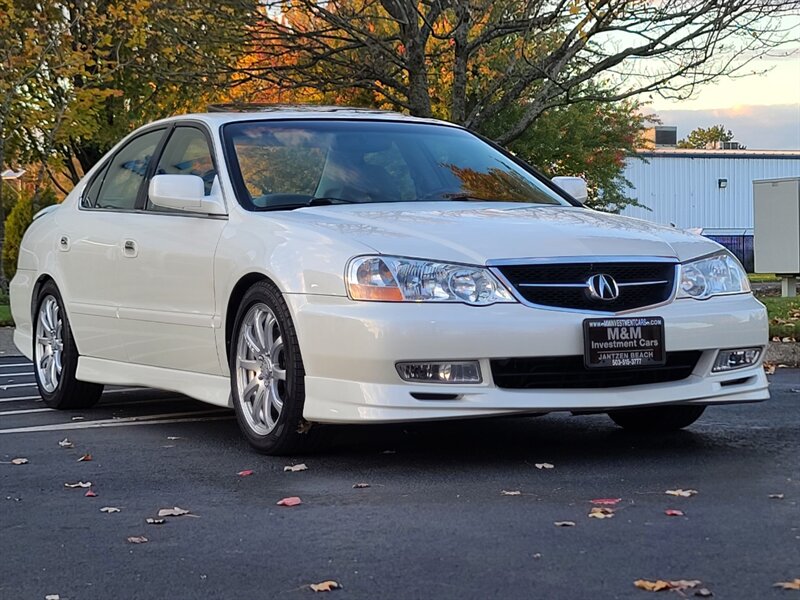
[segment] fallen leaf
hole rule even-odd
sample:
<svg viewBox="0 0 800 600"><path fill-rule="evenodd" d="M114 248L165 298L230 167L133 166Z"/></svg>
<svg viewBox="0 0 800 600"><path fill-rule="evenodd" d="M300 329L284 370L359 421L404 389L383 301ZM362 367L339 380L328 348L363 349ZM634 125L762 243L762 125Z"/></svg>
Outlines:
<svg viewBox="0 0 800 600"><path fill-rule="evenodd" d="M655 592L667 590L675 590L679 592L689 589L692 589L703 583L698 580L671 580L673 581L659 580L653 581L640 579L633 582L636 587L643 590Z"/></svg>
<svg viewBox="0 0 800 600"><path fill-rule="evenodd" d="M121 509L120 509L116 507L112 507L106 506L108 507L102 507L99 511L106 513L116 513L121 512Z"/></svg>
<svg viewBox="0 0 800 600"><path fill-rule="evenodd" d="M144 536L131 536L126 538L129 543L136 544L141 544L146 543L150 540Z"/></svg>
<svg viewBox="0 0 800 600"><path fill-rule="evenodd" d="M56 594L50 594L45 596L45 600L60 600L60 595Z"/></svg>
<svg viewBox="0 0 800 600"><path fill-rule="evenodd" d="M166 519L160 518L147 518L145 523L149 524L160 525L166 523Z"/></svg>
<svg viewBox="0 0 800 600"><path fill-rule="evenodd" d="M771 499L784 499L785 495L782 493L778 494L770 494L768 497Z"/></svg>
<svg viewBox="0 0 800 600"><path fill-rule="evenodd" d="M67 438L64 439L58 442L59 446L63 448L73 448L74 444Z"/></svg>
<svg viewBox="0 0 800 600"><path fill-rule="evenodd" d="M394 450L386 450L381 453L383 454L396 454L396 451Z"/></svg>
<svg viewBox="0 0 800 600"><path fill-rule="evenodd" d="M598 499L594 499L590 501L592 504L601 505L608 505L612 506L617 504L623 499L619 498L602 498Z"/></svg>
<svg viewBox="0 0 800 600"><path fill-rule="evenodd" d="M795 580L784 582L778 582L772 585L774 587L779 587L785 590L800 590L800 579L796 578Z"/></svg>
<svg viewBox="0 0 800 600"><path fill-rule="evenodd" d="M553 469L555 465L548 463L535 463L535 467L538 469Z"/></svg>
<svg viewBox="0 0 800 600"><path fill-rule="evenodd" d="M533 555L533 559L539 559L543 556L542 555L541 553L536 553L534 554Z"/></svg>
<svg viewBox="0 0 800 600"><path fill-rule="evenodd" d="M19 458L15 458L10 461L12 465L23 465L28 463L29 462L27 458L23 458L21 457Z"/></svg>
<svg viewBox="0 0 800 600"><path fill-rule="evenodd" d="M304 471L308 469L308 467L303 463L301 463L296 465L286 466L284 468L284 472L295 472Z"/></svg>
<svg viewBox="0 0 800 600"><path fill-rule="evenodd" d="M601 507L593 507L587 516L591 518L602 519L612 518L614 515L614 510L609 508Z"/></svg>
<svg viewBox="0 0 800 600"><path fill-rule="evenodd" d="M298 497L288 497L282 499L276 503L277 505L290 507L302 504L302 500Z"/></svg>
<svg viewBox="0 0 800 600"><path fill-rule="evenodd" d="M573 521L557 521L553 524L558 527L573 527L577 524Z"/></svg>
<svg viewBox="0 0 800 600"><path fill-rule="evenodd" d="M340 589L343 587L337 582L332 580L328 580L320 583L314 584L310 584L310 588L315 592L328 592L336 589Z"/></svg>
<svg viewBox="0 0 800 600"><path fill-rule="evenodd" d="M77 461L78 462L87 462L92 461L92 455L87 453L87 454L82 455Z"/></svg>
<svg viewBox="0 0 800 600"><path fill-rule="evenodd" d="M705 598L713 596L713 592L706 588L700 588L694 592L694 596L703 597Z"/></svg>
<svg viewBox="0 0 800 600"><path fill-rule="evenodd" d="M521 491L517 490L510 491L506 490L502 490L500 495L509 496L517 496L521 495Z"/></svg>
<svg viewBox="0 0 800 600"><path fill-rule="evenodd" d="M70 419L73 421L80 421L85 419L85 417L81 416L74 416Z"/></svg>
<svg viewBox="0 0 800 600"><path fill-rule="evenodd" d="M772 363L764 362L763 367L767 375L769 375L774 374L776 369L776 365Z"/></svg>
<svg viewBox="0 0 800 600"><path fill-rule="evenodd" d="M783 337L780 341L784 343L792 343L796 342L796 339L794 337L786 336L788 337Z"/></svg>
<svg viewBox="0 0 800 600"><path fill-rule="evenodd" d="M780 342L781 340L780 336L773 336L771 339L772 342Z"/></svg>
<svg viewBox="0 0 800 600"><path fill-rule="evenodd" d="M158 512L158 517L163 517L172 516L176 517L186 515L190 513L190 511L176 506L172 508L160 509Z"/></svg>
<svg viewBox="0 0 800 600"><path fill-rule="evenodd" d="M96 497L97 495L91 488L90 489L89 488L85 494L85 497Z"/></svg>
<svg viewBox="0 0 800 600"><path fill-rule="evenodd" d="M664 511L666 516L684 516L684 512L680 510L676 509L668 509Z"/></svg>
<svg viewBox="0 0 800 600"><path fill-rule="evenodd" d="M252 470L244 470L237 473L237 475L241 477L244 477L252 475L255 472Z"/></svg>
<svg viewBox="0 0 800 600"><path fill-rule="evenodd" d="M72 483L66 483L63 485L67 488L89 488L93 485L92 484L91 482L87 482L79 481L80 482Z"/></svg>
<svg viewBox="0 0 800 600"><path fill-rule="evenodd" d="M173 441L182 439L181 437L175 436L169 436L168 435L167 440Z"/></svg>
<svg viewBox="0 0 800 600"><path fill-rule="evenodd" d="M312 426L312 423L301 418L298 424L296 431L299 434L307 434L310 430Z"/></svg>
<svg viewBox="0 0 800 600"><path fill-rule="evenodd" d="M360 489L367 488L371 487L369 483L356 483L351 486L355 489Z"/></svg>
<svg viewBox="0 0 800 600"><path fill-rule="evenodd" d="M690 490L677 489L675 490L665 490L665 494L674 496L683 497L689 497L697 494L698 492L696 490L688 489Z"/></svg>

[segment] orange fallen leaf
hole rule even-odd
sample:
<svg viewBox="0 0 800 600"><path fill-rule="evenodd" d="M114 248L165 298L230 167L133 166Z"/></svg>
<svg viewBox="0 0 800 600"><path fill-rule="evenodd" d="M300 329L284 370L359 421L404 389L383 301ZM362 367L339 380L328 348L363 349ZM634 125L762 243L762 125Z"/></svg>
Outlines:
<svg viewBox="0 0 800 600"><path fill-rule="evenodd" d="M315 592L328 592L333 590L342 588L341 584L335 581L331 580L327 580L320 583L310 584L310 588Z"/></svg>
<svg viewBox="0 0 800 600"><path fill-rule="evenodd" d="M298 497L288 497L282 499L276 503L277 505L290 507L302 504L302 500Z"/></svg>
<svg viewBox="0 0 800 600"><path fill-rule="evenodd" d="M778 582L772 585L774 587L779 587L785 590L800 590L800 579L796 578L794 580L785 582Z"/></svg>
<svg viewBox="0 0 800 600"><path fill-rule="evenodd" d="M619 498L600 498L598 499L592 499L590 502L597 505L607 505L612 506L617 504L623 499Z"/></svg>
<svg viewBox="0 0 800 600"><path fill-rule="evenodd" d="M96 497L97 495L91 488L90 489L89 488L85 494L85 497Z"/></svg>
<svg viewBox="0 0 800 600"><path fill-rule="evenodd" d="M592 518L601 519L606 519L614 517L614 510L609 508L601 507L594 507L589 511L588 517Z"/></svg>
<svg viewBox="0 0 800 600"><path fill-rule="evenodd" d="M252 470L243 470L237 473L237 475L241 477L244 477L252 475L255 472Z"/></svg>
<svg viewBox="0 0 800 600"><path fill-rule="evenodd" d="M692 589L702 584L702 582L698 580L659 580L653 581L640 579L633 582L636 587L643 590L654 592L669 590L674 590L680 592L688 589Z"/></svg>
<svg viewBox="0 0 800 600"><path fill-rule="evenodd" d="M78 462L87 462L92 461L92 455L87 453L87 454L82 455L77 461Z"/></svg>
<svg viewBox="0 0 800 600"><path fill-rule="evenodd" d="M676 509L668 509L664 511L666 516L684 516L684 512L680 510Z"/></svg>

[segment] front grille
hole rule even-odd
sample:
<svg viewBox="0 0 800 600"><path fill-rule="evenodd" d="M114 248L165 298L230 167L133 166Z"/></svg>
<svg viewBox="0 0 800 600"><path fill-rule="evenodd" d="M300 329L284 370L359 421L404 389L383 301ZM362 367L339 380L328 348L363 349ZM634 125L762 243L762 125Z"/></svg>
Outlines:
<svg viewBox="0 0 800 600"><path fill-rule="evenodd" d="M626 311L666 302L671 296L675 280L676 264L672 262L588 262L584 263L557 263L513 265L500 266L496 268L525 300L533 304L571 309L610 312ZM600 300L589 296L587 282L590 277L599 274L610 276L619 285L619 296L614 300Z"/></svg>
<svg viewBox="0 0 800 600"><path fill-rule="evenodd" d="M666 364L661 366L626 368L586 369L582 356L542 357L529 357L498 359L490 360L492 374L496 387L506 389L561 389L622 387L678 381L689 377L696 365L701 355L700 351L667 352Z"/></svg>

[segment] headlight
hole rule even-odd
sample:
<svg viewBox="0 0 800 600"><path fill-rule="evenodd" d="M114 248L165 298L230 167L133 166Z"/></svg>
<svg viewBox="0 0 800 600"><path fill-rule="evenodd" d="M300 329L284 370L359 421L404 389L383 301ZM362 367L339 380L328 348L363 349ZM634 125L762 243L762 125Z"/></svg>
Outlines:
<svg viewBox="0 0 800 600"><path fill-rule="evenodd" d="M706 299L713 296L749 292L750 288L748 277L737 259L726 250L714 255L680 265L680 280L677 298L685 298Z"/></svg>
<svg viewBox="0 0 800 600"><path fill-rule="evenodd" d="M514 298L489 270L481 267L388 256L365 256L352 259L346 270L345 278L349 296L355 300L402 302L458 302L473 305L486 305L502 302L515 302Z"/></svg>

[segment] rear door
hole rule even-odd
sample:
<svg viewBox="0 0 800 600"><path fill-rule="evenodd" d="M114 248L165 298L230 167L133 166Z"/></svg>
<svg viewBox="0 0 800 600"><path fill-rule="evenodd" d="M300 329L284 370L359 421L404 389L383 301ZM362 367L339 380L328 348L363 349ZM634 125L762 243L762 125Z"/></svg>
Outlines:
<svg viewBox="0 0 800 600"><path fill-rule="evenodd" d="M124 221L127 216L136 212L148 170L167 129L163 127L145 131L128 140L96 173L86 187L77 210L59 214L59 230L56 241L58 261L62 279L59 284L65 301L80 355L116 360L127 360L126 340L120 328L117 314L120 300L118 271L122 250L120 243L125 227Z"/></svg>

